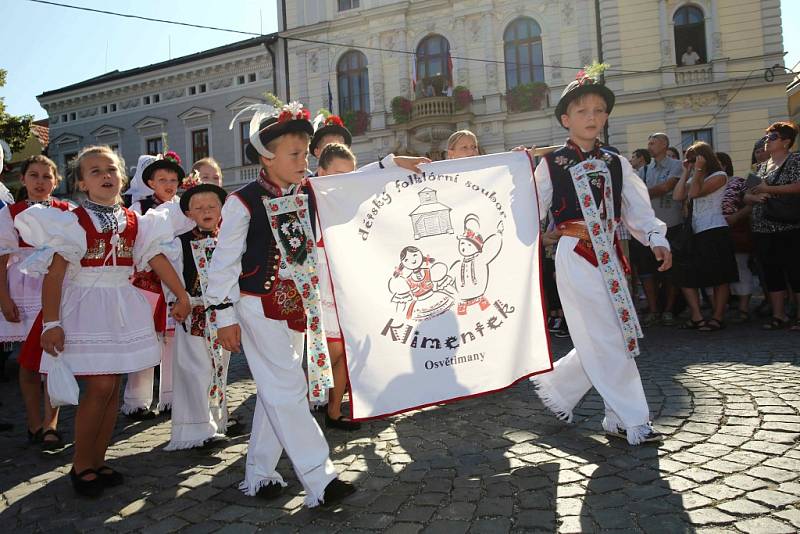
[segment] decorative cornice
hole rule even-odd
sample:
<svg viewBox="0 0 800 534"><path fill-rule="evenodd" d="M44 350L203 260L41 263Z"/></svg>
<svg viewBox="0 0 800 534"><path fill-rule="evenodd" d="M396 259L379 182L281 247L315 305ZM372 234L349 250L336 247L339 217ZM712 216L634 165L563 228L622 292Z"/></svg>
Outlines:
<svg viewBox="0 0 800 534"><path fill-rule="evenodd" d="M86 88L85 92L50 100L42 98L40 102L43 108L50 113L60 112L89 104L113 103L123 95L142 96L156 92L166 92L173 99L185 94L186 86L198 83L207 83L211 90L230 87L236 76L256 72L266 72L274 75L269 55L263 52L252 56L225 61L220 63L192 68L190 64L183 71L158 75L158 72L150 73L154 76L148 79L118 80L116 84Z"/></svg>
<svg viewBox="0 0 800 534"><path fill-rule="evenodd" d="M139 130L147 128L155 127L159 127L163 128L168 123L167 119L157 117L147 116L133 124L133 127Z"/></svg>
<svg viewBox="0 0 800 534"><path fill-rule="evenodd" d="M178 118L184 121L200 118L210 118L214 111L210 109L195 106L179 114Z"/></svg>

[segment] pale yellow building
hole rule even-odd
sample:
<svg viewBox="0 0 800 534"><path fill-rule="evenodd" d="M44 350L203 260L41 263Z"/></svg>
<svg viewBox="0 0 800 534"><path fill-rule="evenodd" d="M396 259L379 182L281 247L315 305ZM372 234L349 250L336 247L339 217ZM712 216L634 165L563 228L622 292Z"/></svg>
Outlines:
<svg viewBox="0 0 800 534"><path fill-rule="evenodd" d="M791 79L779 69L765 77L765 69L784 63L779 0L744 2L740 0L383 0L294 0L279 2L280 15L286 19L290 97L305 102L312 110L329 105L329 89L334 111L368 127L354 137L354 148L362 163L391 151L404 150L441 157L445 140L455 129L468 128L476 133L485 152L502 151L523 143L543 145L563 142L566 133L556 122L552 109L565 85L575 78L578 68L600 57L612 66L606 81L619 97L609 125L609 142L626 154L646 144L648 133L666 131L675 146L687 145L694 139L710 140L715 149L731 153L738 173L746 172L753 144L770 122L787 117L787 85ZM462 99L458 86L468 88L473 102ZM596 3L600 13L601 39L595 17ZM396 96L407 100L396 105L397 114L391 111Z"/></svg>

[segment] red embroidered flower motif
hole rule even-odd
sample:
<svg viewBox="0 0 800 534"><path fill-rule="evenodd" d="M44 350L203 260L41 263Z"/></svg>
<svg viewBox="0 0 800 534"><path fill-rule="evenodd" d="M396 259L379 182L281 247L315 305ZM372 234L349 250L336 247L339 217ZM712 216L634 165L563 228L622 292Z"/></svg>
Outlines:
<svg viewBox="0 0 800 534"><path fill-rule="evenodd" d="M315 385L311 393L313 397L319 397L320 395L320 389L319 384L315 384Z"/></svg>
<svg viewBox="0 0 800 534"><path fill-rule="evenodd" d="M619 292L620 286L619 281L615 280L614 279L611 283L611 291L614 295L615 294Z"/></svg>
<svg viewBox="0 0 800 534"><path fill-rule="evenodd" d="M609 263L609 255L607 252L603 252L601 256L601 261L604 265Z"/></svg>
<svg viewBox="0 0 800 534"><path fill-rule="evenodd" d="M595 170L596 168L595 164L594 164L590 162L585 162L584 164L584 168L588 170Z"/></svg>
<svg viewBox="0 0 800 534"><path fill-rule="evenodd" d="M315 286L319 283L319 279L317 275L313 275L310 280L311 280L311 283Z"/></svg>
<svg viewBox="0 0 800 534"><path fill-rule="evenodd" d="M623 322L628 322L630 319L630 314L628 310L627 309L623 309L621 313L621 318Z"/></svg>
<svg viewBox="0 0 800 534"><path fill-rule="evenodd" d="M584 207L589 207L591 204L591 200L592 200L590 195L585 195L583 201Z"/></svg>
<svg viewBox="0 0 800 534"><path fill-rule="evenodd" d="M597 223L595 223L592 228L592 232L594 236L598 236L600 232L601 228L599 224Z"/></svg>
<svg viewBox="0 0 800 534"><path fill-rule="evenodd" d="M279 228L278 227L278 224L276 219L273 219L271 222L271 227L275 229Z"/></svg>
<svg viewBox="0 0 800 534"><path fill-rule="evenodd" d="M628 351L634 351L636 347L636 339L633 338L629 340L628 345Z"/></svg>
<svg viewBox="0 0 800 534"><path fill-rule="evenodd" d="M305 216L306 210L304 209L302 209L298 211L298 214L300 218L304 218Z"/></svg>
<svg viewBox="0 0 800 534"><path fill-rule="evenodd" d="M296 204L299 206L303 206L304 204L303 200L300 198L296 198Z"/></svg>
<svg viewBox="0 0 800 534"><path fill-rule="evenodd" d="M270 207L271 211L276 212L279 210L278 206L276 204L272 204Z"/></svg>

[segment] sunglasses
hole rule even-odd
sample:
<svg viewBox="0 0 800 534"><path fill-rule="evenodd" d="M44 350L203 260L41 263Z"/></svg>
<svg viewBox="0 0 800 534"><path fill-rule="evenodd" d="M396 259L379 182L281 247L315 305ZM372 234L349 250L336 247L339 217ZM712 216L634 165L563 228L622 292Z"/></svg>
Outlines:
<svg viewBox="0 0 800 534"><path fill-rule="evenodd" d="M765 140L769 141L773 141L779 139L780 139L780 137L779 133L775 132L771 132L765 136Z"/></svg>

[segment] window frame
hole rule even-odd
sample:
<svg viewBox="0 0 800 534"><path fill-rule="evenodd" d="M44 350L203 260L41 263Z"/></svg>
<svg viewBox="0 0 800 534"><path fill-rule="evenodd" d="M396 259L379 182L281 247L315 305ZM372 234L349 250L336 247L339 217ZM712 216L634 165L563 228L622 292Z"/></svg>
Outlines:
<svg viewBox="0 0 800 534"><path fill-rule="evenodd" d="M506 84L506 89L510 90L518 86L531 83L546 83L544 67L543 41L541 25L534 18L522 16L515 19L509 23L504 31L503 38ZM519 60L519 56L525 46L528 59L527 66L523 66ZM520 27L523 23L528 24L529 36L520 38ZM526 68L530 71L523 81L521 71ZM514 57L508 57L510 49Z"/></svg>
<svg viewBox="0 0 800 534"><path fill-rule="evenodd" d="M338 59L336 68L339 116L351 111L363 111L370 114L369 70L367 56L358 50L349 50ZM345 63L350 63L352 58L357 58L355 67ZM353 85L357 85L357 91L352 91ZM352 105L357 99L357 106Z"/></svg>
<svg viewBox="0 0 800 534"><path fill-rule="evenodd" d="M191 130L190 134L191 144L192 161L193 163L210 155L210 135L209 128L199 128ZM198 134L205 134L205 144L197 144L197 138Z"/></svg>
<svg viewBox="0 0 800 534"><path fill-rule="evenodd" d="M679 66L684 66L682 60L683 54L688 46L692 46L694 50L700 58L697 64L692 66L707 64L709 63L707 40L707 30L705 22L705 14L702 8L693 4L686 4L679 7L674 13L672 18L674 50L675 54L675 64ZM696 22L691 22L692 14L697 14L701 19ZM685 18L686 22L678 23L678 17Z"/></svg>
<svg viewBox="0 0 800 534"><path fill-rule="evenodd" d="M163 135L159 136L145 138L145 153L148 155L155 155L159 154L163 152ZM152 151L151 146L151 142L158 146L158 151Z"/></svg>
<svg viewBox="0 0 800 534"><path fill-rule="evenodd" d="M451 52L451 46L448 39L440 34L433 33L428 35L421 40L416 47L414 59L416 63L416 82L418 87L424 86L423 82L430 80L438 76L443 76L447 85L453 87L453 77L450 52ZM429 52L430 46L433 42L437 42L441 45L441 51ZM440 72L436 73L432 73L434 63L441 60L441 69L444 73Z"/></svg>

